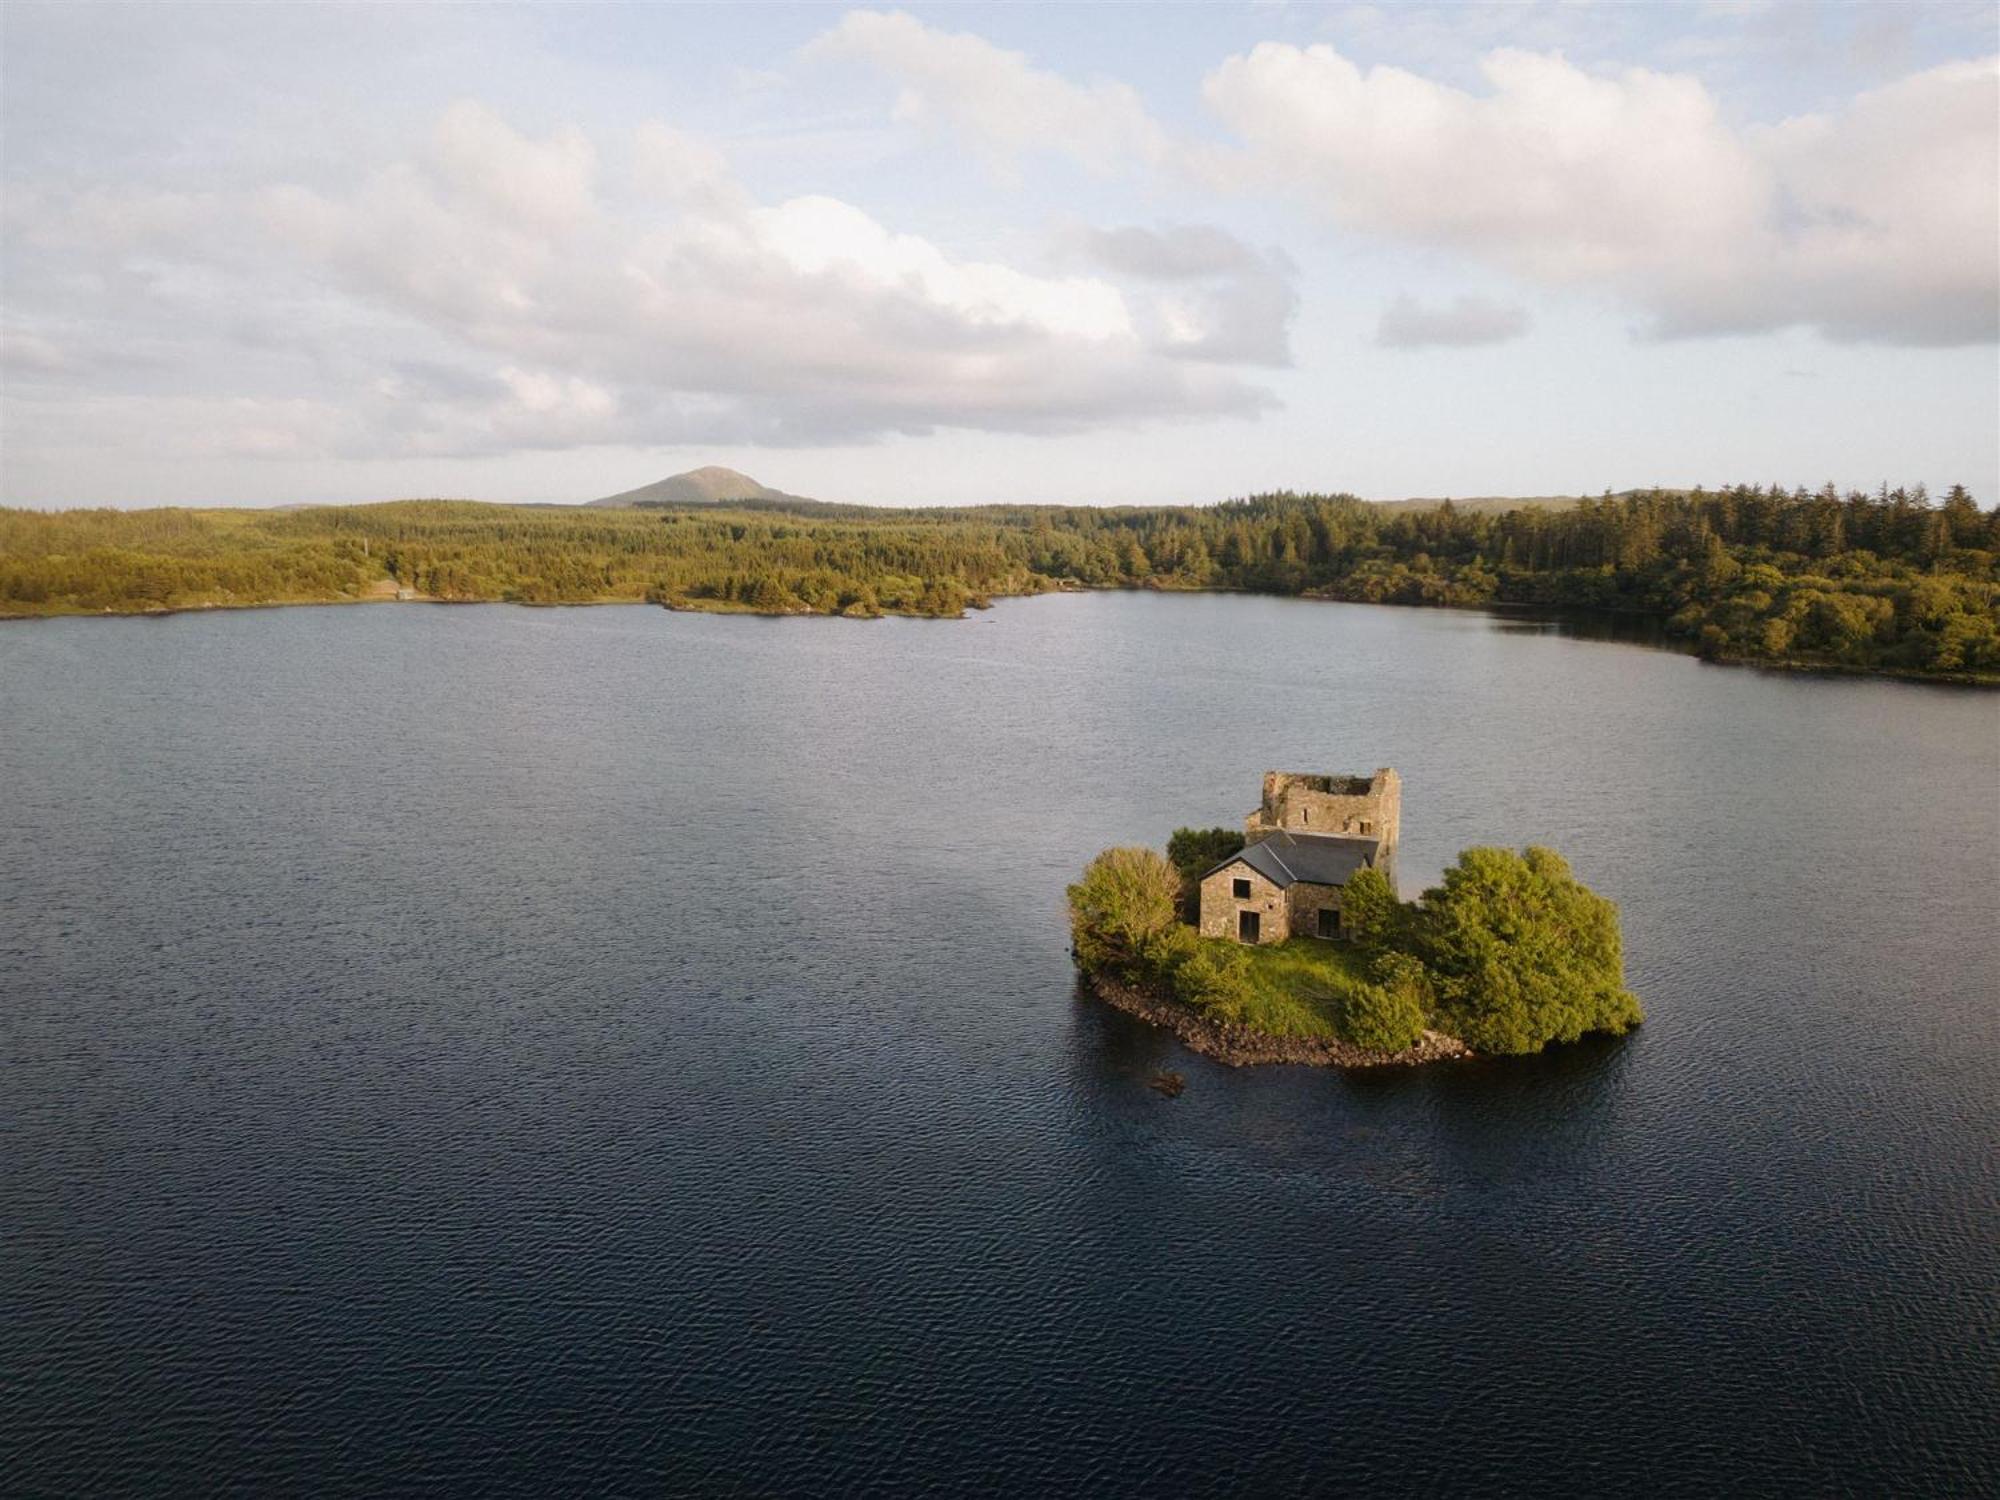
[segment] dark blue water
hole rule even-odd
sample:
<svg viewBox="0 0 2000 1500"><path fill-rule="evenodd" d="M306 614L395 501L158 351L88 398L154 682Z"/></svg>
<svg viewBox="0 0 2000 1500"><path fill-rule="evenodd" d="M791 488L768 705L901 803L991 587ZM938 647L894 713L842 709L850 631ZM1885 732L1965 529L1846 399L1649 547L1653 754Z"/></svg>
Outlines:
<svg viewBox="0 0 2000 1500"><path fill-rule="evenodd" d="M1475 616L1244 598L1099 595L1014 602L966 622L759 620L620 610L376 607L30 623L0 629L0 1480L7 1493L1237 1493L1971 1493L2000 1485L2000 696L1911 685L1759 674ZM1381 1073L1224 1069L1077 995L1066 957L1060 887L1099 847L1242 817L1266 768L1369 769L1405 776L1403 880L1414 891L1466 843L1548 841L1624 909L1631 978L1652 1018L1641 1032L1528 1061ZM1165 1066L1190 1080L1173 1101L1146 1086Z"/></svg>

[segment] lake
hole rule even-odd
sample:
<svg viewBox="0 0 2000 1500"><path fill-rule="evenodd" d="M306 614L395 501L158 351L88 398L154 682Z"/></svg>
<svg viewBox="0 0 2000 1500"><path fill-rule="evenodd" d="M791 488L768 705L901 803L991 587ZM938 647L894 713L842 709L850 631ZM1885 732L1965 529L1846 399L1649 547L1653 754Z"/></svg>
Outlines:
<svg viewBox="0 0 2000 1500"><path fill-rule="evenodd" d="M20 1493L963 1493L1992 1493L2000 1453L2000 694L1748 671L1496 616L1245 597L1096 594L1011 601L961 622L726 618L649 609L375 606L33 622L0 628L0 1474ZM1529 1059L1362 1072L1223 1068L1079 994L1067 956L1061 888L1104 845L1163 842L1175 825L1241 823L1267 769L1370 770L1402 772L1406 895L1471 843L1551 843L1621 908L1644 1029ZM1177 1100L1147 1086L1163 1067L1188 1077Z"/></svg>

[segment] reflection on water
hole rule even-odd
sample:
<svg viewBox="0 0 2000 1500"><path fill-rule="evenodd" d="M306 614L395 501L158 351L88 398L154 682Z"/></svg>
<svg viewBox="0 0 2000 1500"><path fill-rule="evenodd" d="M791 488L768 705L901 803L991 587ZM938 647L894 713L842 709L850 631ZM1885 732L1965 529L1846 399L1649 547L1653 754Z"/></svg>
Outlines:
<svg viewBox="0 0 2000 1500"><path fill-rule="evenodd" d="M967 622L718 619L643 609L373 608L34 623L0 634L0 1041L7 1059L0 1172L0 1460L13 1491L379 1493L423 1482L465 1492L1287 1493L1299 1490L1976 1493L1996 1486L1995 1242L2000 699L1902 684L1742 673L1631 645L1642 622L1371 608L1228 596L1081 595L1010 602ZM1080 993L1066 955L1061 888L1096 849L1242 818L1266 768L1373 769L1405 777L1404 885L1415 892L1468 843L1552 843L1620 906L1647 1027L1526 1060L1356 1072L1218 1066Z"/></svg>
<svg viewBox="0 0 2000 1500"><path fill-rule="evenodd" d="M1540 635L1582 640L1615 642L1684 651L1687 643L1667 633L1657 616L1575 610L1561 610L1538 606L1491 606L1488 611L1498 632L1515 635Z"/></svg>

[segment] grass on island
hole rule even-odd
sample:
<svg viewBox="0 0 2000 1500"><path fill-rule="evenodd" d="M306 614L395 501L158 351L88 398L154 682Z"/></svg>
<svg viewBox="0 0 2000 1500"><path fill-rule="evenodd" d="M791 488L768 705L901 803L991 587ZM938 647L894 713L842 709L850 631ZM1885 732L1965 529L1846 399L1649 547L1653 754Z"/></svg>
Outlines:
<svg viewBox="0 0 2000 1500"><path fill-rule="evenodd" d="M1349 944L1310 938L1295 938L1279 944L1252 946L1234 944L1225 939L1204 940L1243 953L1248 959L1249 998L1242 1019L1243 1023L1270 1035L1287 1038L1339 1038L1338 1015L1340 1001L1355 988L1370 982L1365 958Z"/></svg>

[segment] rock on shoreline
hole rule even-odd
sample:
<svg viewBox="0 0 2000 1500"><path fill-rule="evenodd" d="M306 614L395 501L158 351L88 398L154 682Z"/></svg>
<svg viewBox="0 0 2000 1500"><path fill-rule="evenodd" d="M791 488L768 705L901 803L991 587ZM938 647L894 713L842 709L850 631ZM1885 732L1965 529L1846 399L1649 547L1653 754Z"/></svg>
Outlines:
<svg viewBox="0 0 2000 1500"><path fill-rule="evenodd" d="M1285 1038L1211 1019L1181 1000L1146 993L1098 976L1085 976L1095 995L1121 1011L1171 1031L1191 1050L1232 1067L1276 1063L1351 1068L1406 1065L1469 1058L1475 1055L1462 1041L1428 1029L1414 1046L1395 1053L1373 1050L1331 1038Z"/></svg>

